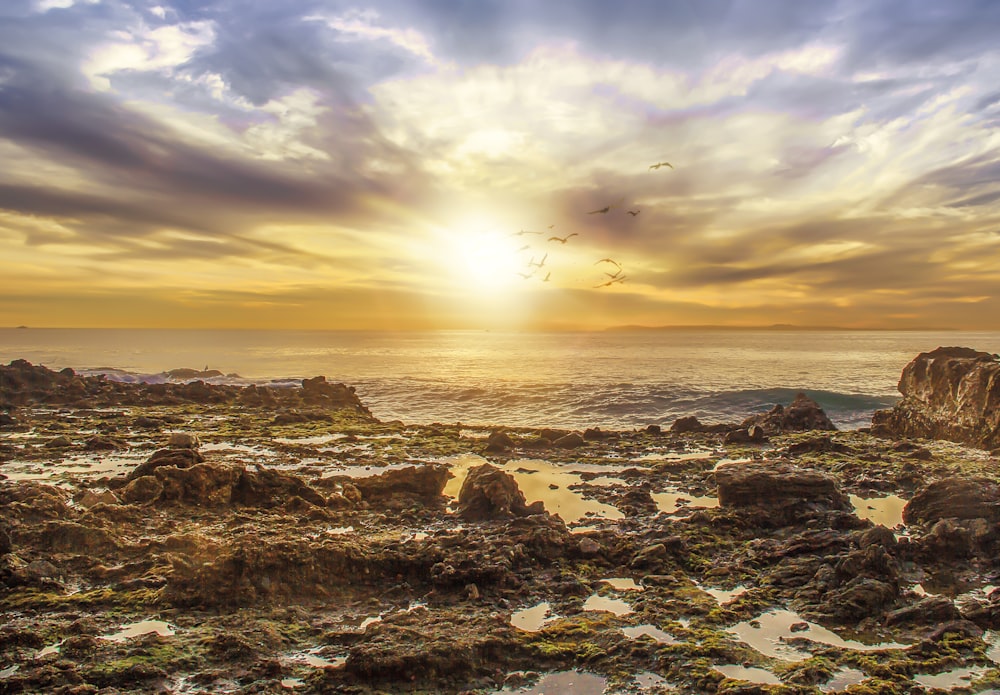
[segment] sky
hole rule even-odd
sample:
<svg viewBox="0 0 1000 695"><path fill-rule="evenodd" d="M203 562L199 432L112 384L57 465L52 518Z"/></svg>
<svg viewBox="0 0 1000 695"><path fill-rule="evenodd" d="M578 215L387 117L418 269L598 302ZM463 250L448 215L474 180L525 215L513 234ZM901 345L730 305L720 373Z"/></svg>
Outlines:
<svg viewBox="0 0 1000 695"><path fill-rule="evenodd" d="M3 0L0 4L0 326L365 329L599 329L623 325L771 325L1000 330L1000 3L993 0L617 0L384 0L378 3L313 0Z"/></svg>

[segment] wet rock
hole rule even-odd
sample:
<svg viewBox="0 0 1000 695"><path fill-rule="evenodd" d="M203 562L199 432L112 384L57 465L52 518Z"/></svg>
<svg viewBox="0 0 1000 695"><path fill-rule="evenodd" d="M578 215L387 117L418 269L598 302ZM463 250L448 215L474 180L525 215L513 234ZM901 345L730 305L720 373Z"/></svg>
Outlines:
<svg viewBox="0 0 1000 695"><path fill-rule="evenodd" d="M209 507L230 504L233 499L233 489L244 471L229 466L206 463L201 463L185 468L179 468L171 466L159 467L153 472L163 487L158 501L171 501Z"/></svg>
<svg viewBox="0 0 1000 695"><path fill-rule="evenodd" d="M947 518L967 519L982 518L992 521L1000 521L1000 487L995 482L981 478L948 478L934 482L918 491L903 509L902 516L904 523L909 525L919 523L932 523Z"/></svg>
<svg viewBox="0 0 1000 695"><path fill-rule="evenodd" d="M945 596L930 596L920 600L913 605L894 610L888 613L884 621L887 626L902 625L935 625L943 622L957 620L961 618L960 612L951 599Z"/></svg>
<svg viewBox="0 0 1000 695"><path fill-rule="evenodd" d="M596 427L592 428L587 428L583 434L583 439L587 441L601 441L615 437L614 433L602 431L600 427Z"/></svg>
<svg viewBox="0 0 1000 695"><path fill-rule="evenodd" d="M108 552L117 548L117 543L113 536L105 529L86 526L79 523L67 521L51 521L44 524L42 530L34 540L35 546L58 552L91 553Z"/></svg>
<svg viewBox="0 0 1000 695"><path fill-rule="evenodd" d="M847 511L851 509L849 499L839 489L834 478L818 471L780 464L763 463L759 464L729 464L719 467L716 473L719 502L724 507L780 507L806 504Z"/></svg>
<svg viewBox="0 0 1000 695"><path fill-rule="evenodd" d="M765 442L767 439L764 428L759 425L753 424L746 428L733 430L727 432L724 438L724 443L729 444L760 443Z"/></svg>
<svg viewBox="0 0 1000 695"><path fill-rule="evenodd" d="M486 451L494 453L502 452L514 448L515 444L512 438L504 430L496 430L490 434L487 440Z"/></svg>
<svg viewBox="0 0 1000 695"><path fill-rule="evenodd" d="M204 462L204 457L197 451L193 449L162 449L157 451L145 462L137 466L127 475L127 480L131 481L144 476L152 475L156 469L165 466L180 468L187 468L193 465Z"/></svg>
<svg viewBox="0 0 1000 695"><path fill-rule="evenodd" d="M145 416L138 416L133 422L133 426L140 429L147 429L152 430L161 428L163 424L161 420Z"/></svg>
<svg viewBox="0 0 1000 695"><path fill-rule="evenodd" d="M64 435L53 438L44 444L48 448L67 448L73 446L72 440L68 437Z"/></svg>
<svg viewBox="0 0 1000 695"><path fill-rule="evenodd" d="M5 526L0 526L0 555L4 555L12 551L12 545L8 531Z"/></svg>
<svg viewBox="0 0 1000 695"><path fill-rule="evenodd" d="M553 441L553 445L560 448L569 449L577 448L583 446L585 443L584 437L579 434L574 432L565 435Z"/></svg>
<svg viewBox="0 0 1000 695"><path fill-rule="evenodd" d="M702 430L703 426L696 416L686 416L676 419L671 426L671 432L680 434L683 433L698 432Z"/></svg>
<svg viewBox="0 0 1000 695"><path fill-rule="evenodd" d="M69 496L66 491L54 486L37 483L22 482L16 486L11 487L4 491L3 499L6 503L4 511L7 518L31 521L66 518L74 515L68 506Z"/></svg>
<svg viewBox="0 0 1000 695"><path fill-rule="evenodd" d="M971 557L975 551L971 532L955 520L950 518L937 521L926 535L917 541L917 546L924 556L936 560L948 560L963 559Z"/></svg>
<svg viewBox="0 0 1000 695"><path fill-rule="evenodd" d="M180 432L174 432L169 435L168 447L174 449L198 449L200 445L199 437L194 433Z"/></svg>
<svg viewBox="0 0 1000 695"><path fill-rule="evenodd" d="M654 424L647 425L644 431L646 434L655 435L660 435L662 432L660 425Z"/></svg>
<svg viewBox="0 0 1000 695"><path fill-rule="evenodd" d="M127 504L146 504L158 500L163 491L163 485L154 475L147 475L135 479L130 482L121 490L120 495L121 501Z"/></svg>
<svg viewBox="0 0 1000 695"><path fill-rule="evenodd" d="M222 372L218 370L200 370L189 368L178 368L162 373L168 378L177 380L198 379L202 379L223 376Z"/></svg>
<svg viewBox="0 0 1000 695"><path fill-rule="evenodd" d="M829 617L846 622L856 621L881 613L894 602L898 594L898 588L887 582L864 577L857 577L845 585L826 594L821 605L821 612Z"/></svg>
<svg viewBox="0 0 1000 695"><path fill-rule="evenodd" d="M898 388L903 397L892 409L874 412L871 432L879 436L945 439L987 449L1000 446L1000 358L992 354L962 347L940 347L930 352L920 354L903 369Z"/></svg>
<svg viewBox="0 0 1000 695"><path fill-rule="evenodd" d="M279 425L298 424L308 422L309 418L304 414L294 410L292 410L276 414L272 420L272 424Z"/></svg>
<svg viewBox="0 0 1000 695"><path fill-rule="evenodd" d="M459 494L458 501L459 516L470 521L477 521L512 518L545 513L543 503L539 501L527 506L525 498L513 477L507 473L487 463L470 469Z"/></svg>
<svg viewBox="0 0 1000 695"><path fill-rule="evenodd" d="M594 555L598 553L602 550L602 546L596 541L590 538L585 537L580 540L579 545L579 550L582 555Z"/></svg>
<svg viewBox="0 0 1000 695"><path fill-rule="evenodd" d="M444 503L443 490L448 480L452 475L447 466L435 465L417 465L409 467L391 470L379 475L354 480L353 484L360 493L363 501L384 503L391 498L396 498L403 504L412 504L418 502L424 505L438 505Z"/></svg>
<svg viewBox="0 0 1000 695"><path fill-rule="evenodd" d="M316 506L326 506L326 498L306 483L300 477L278 471L259 468L255 470L242 469L237 473L230 498L231 502L251 507L270 508L279 506L294 498L298 498Z"/></svg>
<svg viewBox="0 0 1000 695"><path fill-rule="evenodd" d="M823 435L802 440L789 445L786 450L788 454L793 456L805 453L847 453L851 451L849 447L835 441L828 435Z"/></svg>
<svg viewBox="0 0 1000 695"><path fill-rule="evenodd" d="M4 428L15 427L19 424L18 420L14 416L7 412L0 412L0 428Z"/></svg>
<svg viewBox="0 0 1000 695"><path fill-rule="evenodd" d="M108 490L97 492L88 490L83 492L75 501L84 508L89 509L99 504L109 504L111 505L119 503L118 497L112 492Z"/></svg>
<svg viewBox="0 0 1000 695"><path fill-rule="evenodd" d="M747 429L754 424L762 427L766 435L770 436L781 433L789 432L815 430L837 430L832 422L819 405L803 393L798 393L793 401L787 408L779 404L766 413L749 417L740 426Z"/></svg>
<svg viewBox="0 0 1000 695"><path fill-rule="evenodd" d="M97 435L87 440L84 447L87 451L103 451L120 450L128 448L127 444L121 440L103 435Z"/></svg>

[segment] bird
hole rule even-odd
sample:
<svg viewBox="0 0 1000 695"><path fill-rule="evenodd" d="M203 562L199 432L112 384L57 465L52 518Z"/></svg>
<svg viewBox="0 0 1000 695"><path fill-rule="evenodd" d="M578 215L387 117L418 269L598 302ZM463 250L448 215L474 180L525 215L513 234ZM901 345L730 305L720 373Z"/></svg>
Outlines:
<svg viewBox="0 0 1000 695"><path fill-rule="evenodd" d="M524 273L520 272L516 273L526 280L531 278L534 274L534 271L533 271L529 273Z"/></svg>
<svg viewBox="0 0 1000 695"><path fill-rule="evenodd" d="M530 249L530 245L525 245L517 249L516 253L518 253L522 251L528 250Z"/></svg>
<svg viewBox="0 0 1000 695"><path fill-rule="evenodd" d="M594 286L594 288L598 288L605 287L618 283L623 282L626 278L626 276L620 276L622 277L612 279L604 283Z"/></svg>
<svg viewBox="0 0 1000 695"><path fill-rule="evenodd" d="M610 205L600 209L588 212L586 214L590 215L595 214L605 214L610 211L611 207Z"/></svg>
<svg viewBox="0 0 1000 695"><path fill-rule="evenodd" d="M612 263L613 264L620 269L621 265L616 261L610 258L604 258L595 262L594 265L604 262Z"/></svg>
<svg viewBox="0 0 1000 695"><path fill-rule="evenodd" d="M568 240L570 238L579 234L577 233L572 233L564 237L552 236L548 238L548 241L558 241L564 245Z"/></svg>
<svg viewBox="0 0 1000 695"><path fill-rule="evenodd" d="M628 210L627 213L628 214L634 217L640 214L641 210L637 210L633 211L634 210Z"/></svg>
<svg viewBox="0 0 1000 695"><path fill-rule="evenodd" d="M547 258L547 252L543 257L540 262L536 263L534 262L534 258L531 259L527 265L532 266L539 268L543 267Z"/></svg>
<svg viewBox="0 0 1000 695"><path fill-rule="evenodd" d="M550 280L551 272L548 272L544 279L543 278L543 282L547 282Z"/></svg>
<svg viewBox="0 0 1000 695"><path fill-rule="evenodd" d="M557 225L553 224L551 224L546 228L551 229L553 228Z"/></svg>
<svg viewBox="0 0 1000 695"><path fill-rule="evenodd" d="M519 232L516 232L511 235L516 236L522 236L526 234L532 234L541 235L542 233L540 232L524 230L520 230Z"/></svg>
<svg viewBox="0 0 1000 695"><path fill-rule="evenodd" d="M666 166L672 169L675 168L668 162L659 162L655 164L649 166L649 170L658 169L662 167L662 166Z"/></svg>
<svg viewBox="0 0 1000 695"><path fill-rule="evenodd" d="M620 267L617 272L613 274L605 272L604 274L613 279L618 278L618 276L622 273L622 269Z"/></svg>

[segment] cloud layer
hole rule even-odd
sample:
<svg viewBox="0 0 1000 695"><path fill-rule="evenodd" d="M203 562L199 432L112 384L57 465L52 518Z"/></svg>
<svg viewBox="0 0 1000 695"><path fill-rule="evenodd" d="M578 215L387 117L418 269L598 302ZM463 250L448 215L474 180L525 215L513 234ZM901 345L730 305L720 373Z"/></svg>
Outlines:
<svg viewBox="0 0 1000 695"><path fill-rule="evenodd" d="M8 0L0 15L0 324L403 328L505 326L594 328L618 324L797 324L875 327L945 326L1000 330L995 297L1000 286L1000 53L1000 6L993 2L695 0L599 2L392 0L368 2ZM473 287L486 268L468 267L468 245L503 239L525 278ZM613 256L629 279L599 288L612 275L594 261ZM565 244L545 239L574 233Z"/></svg>

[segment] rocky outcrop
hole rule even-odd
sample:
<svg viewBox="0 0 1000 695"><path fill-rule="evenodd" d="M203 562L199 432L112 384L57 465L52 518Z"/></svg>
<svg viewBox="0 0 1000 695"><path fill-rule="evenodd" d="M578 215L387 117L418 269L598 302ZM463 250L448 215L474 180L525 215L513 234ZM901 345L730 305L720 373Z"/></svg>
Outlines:
<svg viewBox="0 0 1000 695"><path fill-rule="evenodd" d="M415 465L400 469L390 470L380 475L363 478L351 479L352 484L360 491L362 499L367 502L386 502L392 499L405 504L421 503L425 505L436 505L444 503L443 491L448 479L452 477L447 466L437 465Z"/></svg>
<svg viewBox="0 0 1000 695"><path fill-rule="evenodd" d="M833 478L819 471L799 468L788 464L769 463L765 464L731 464L720 466L716 472L719 502L723 507L758 507L777 508L802 505L818 505L826 508L848 510L850 506L848 497L841 492Z"/></svg>
<svg viewBox="0 0 1000 695"><path fill-rule="evenodd" d="M835 426L819 405L804 393L798 393L792 403L786 407L779 404L766 413L749 417L741 423L740 427L747 430L754 425L761 427L767 436L788 432L819 430L836 430Z"/></svg>
<svg viewBox="0 0 1000 695"><path fill-rule="evenodd" d="M480 521L494 519L507 519L545 513L544 507L541 501L528 505L524 496L513 477L488 463L470 469L461 489L458 500L459 513L462 518L471 521Z"/></svg>
<svg viewBox="0 0 1000 695"><path fill-rule="evenodd" d="M872 432L877 435L897 438L918 437L948 440L988 449L1000 448L1000 358L996 355L962 347L940 347L930 352L920 354L903 369L898 387L903 399L890 410L877 411L873 416Z"/></svg>
<svg viewBox="0 0 1000 695"><path fill-rule="evenodd" d="M139 465L128 474L126 481L130 482L142 477L152 475L157 468L170 466L178 468L187 468L205 461L204 457L195 449L161 449L153 453L148 460Z"/></svg>
<svg viewBox="0 0 1000 695"><path fill-rule="evenodd" d="M970 519L983 518L993 522L1000 521L1000 486L989 480L977 478L947 478L930 484L916 493L903 509L902 517L905 524L923 523L932 524L944 519Z"/></svg>

